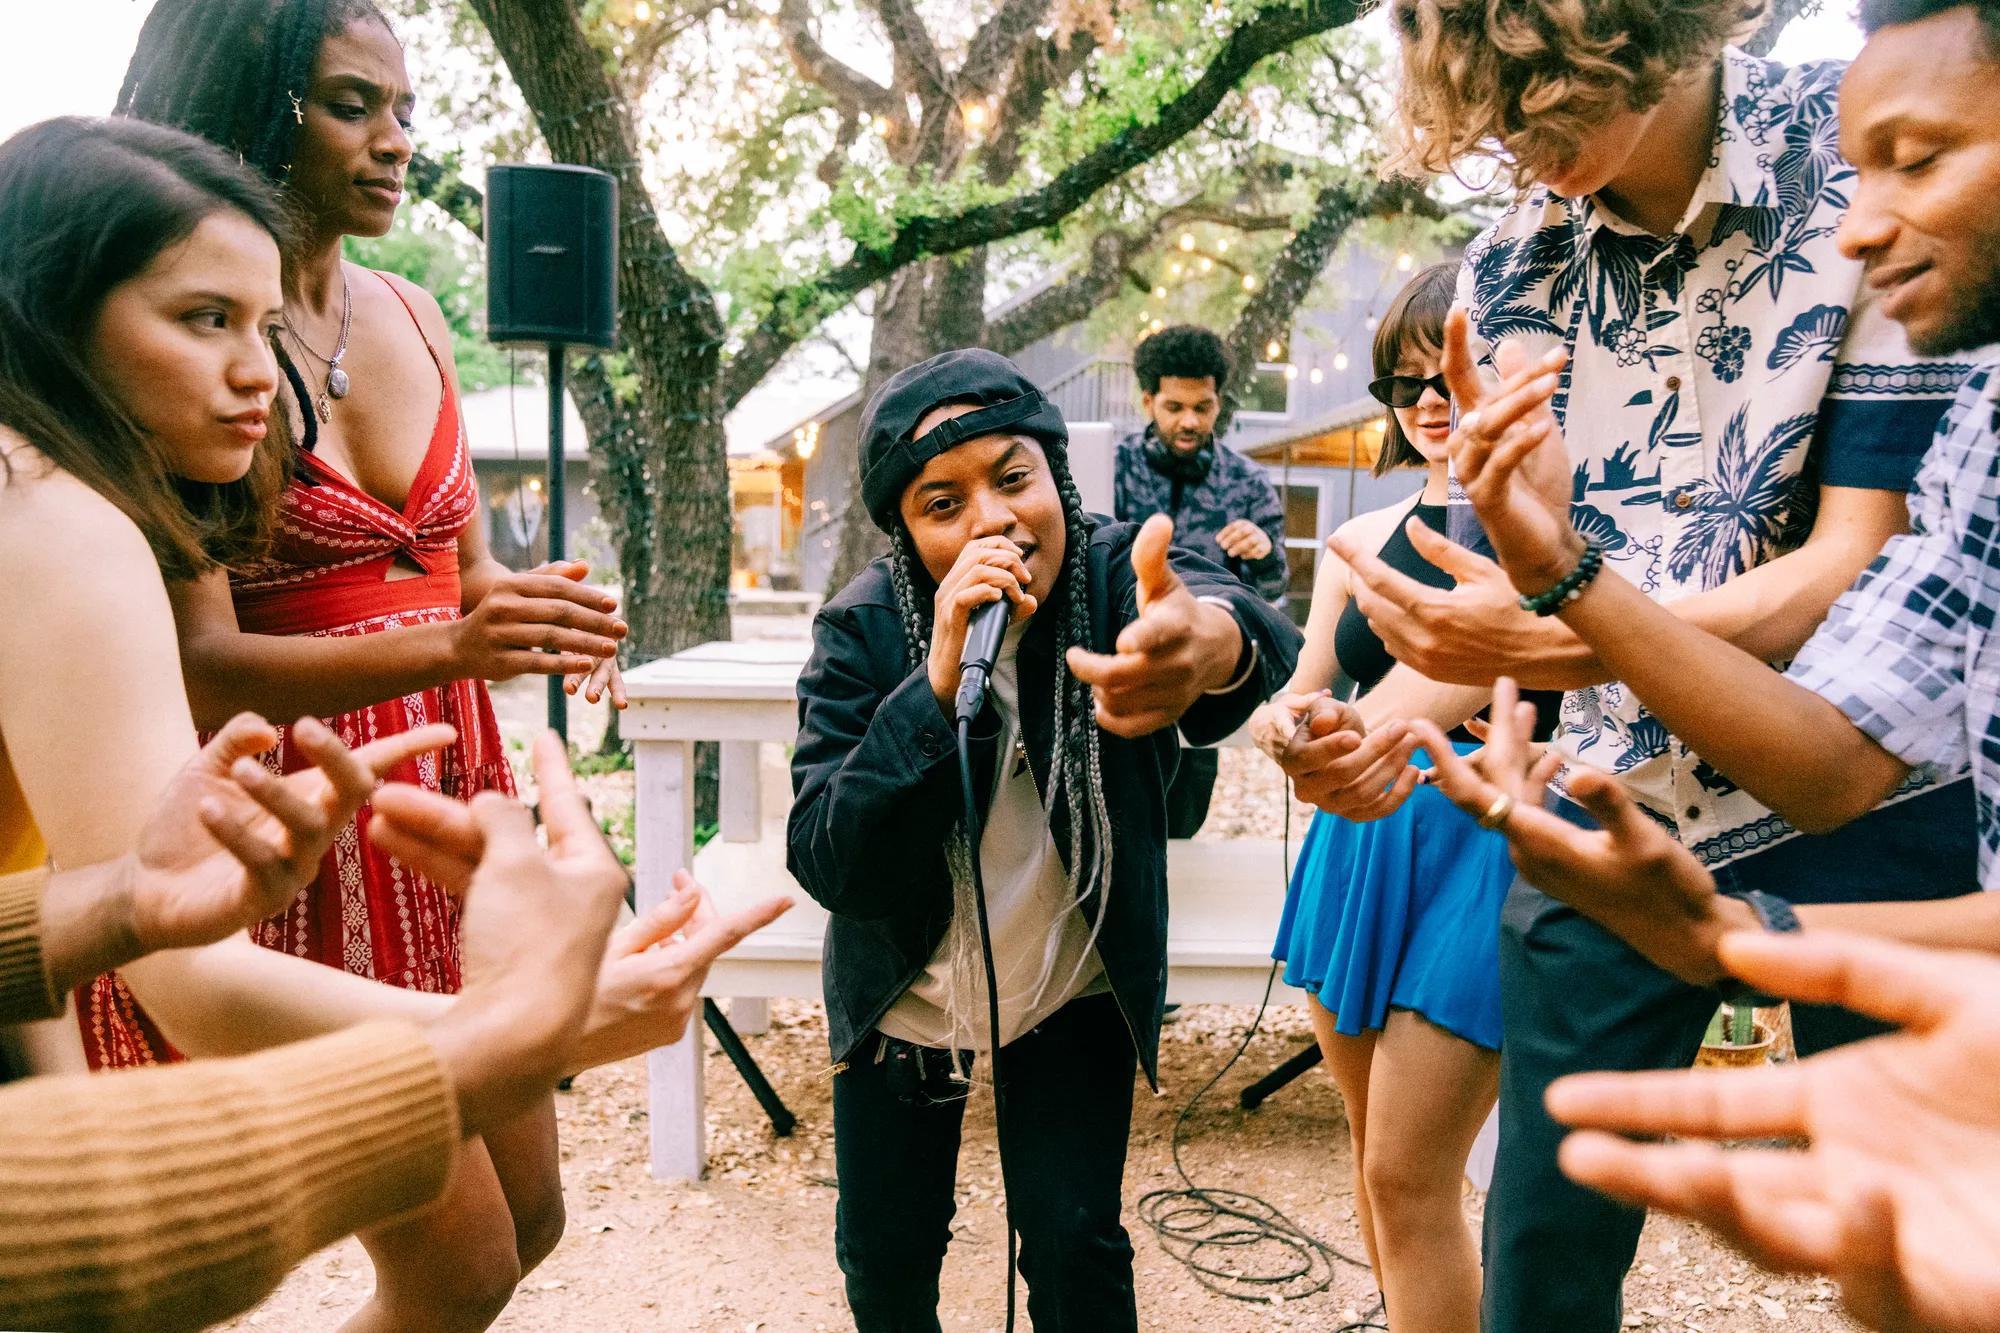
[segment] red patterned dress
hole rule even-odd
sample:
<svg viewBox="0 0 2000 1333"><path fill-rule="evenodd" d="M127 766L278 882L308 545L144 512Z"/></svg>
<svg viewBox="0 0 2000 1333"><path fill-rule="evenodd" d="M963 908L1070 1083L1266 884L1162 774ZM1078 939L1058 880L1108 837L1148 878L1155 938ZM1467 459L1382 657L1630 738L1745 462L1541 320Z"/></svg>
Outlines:
<svg viewBox="0 0 2000 1333"><path fill-rule="evenodd" d="M368 495L316 455L301 452L302 473L285 492L271 559L231 583L240 630L253 634L348 636L458 619L460 603L457 537L477 516L478 498L454 396L434 347L425 339L443 388L439 414L423 461L401 512ZM373 847L367 835L371 811L366 805L337 838L317 876L284 911L252 928L255 940L270 947L404 988L450 993L461 986L456 906L444 890ZM414 761L393 777L466 800L487 789L513 794L514 780L485 682L460 679L326 720L350 748L433 721L455 725L459 739L446 751ZM178 1057L114 972L77 992L84 1044L93 1069L156 1063ZM280 742L263 760L277 773L309 766L290 746L289 728L279 728ZM424 574L390 580L390 568L398 559L415 564Z"/></svg>

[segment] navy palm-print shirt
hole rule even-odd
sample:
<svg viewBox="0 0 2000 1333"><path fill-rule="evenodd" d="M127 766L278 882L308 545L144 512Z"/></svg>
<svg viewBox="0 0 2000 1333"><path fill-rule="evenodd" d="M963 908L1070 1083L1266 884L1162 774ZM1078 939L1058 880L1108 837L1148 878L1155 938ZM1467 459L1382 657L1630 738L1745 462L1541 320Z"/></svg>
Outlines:
<svg viewBox="0 0 2000 1333"><path fill-rule="evenodd" d="M1575 465L1572 515L1579 531L1603 541L1609 566L1662 602L1710 589L1797 547L1810 532L1821 485L1907 491L1933 428L1967 370L1960 362L1919 360L1861 283L1861 265L1840 256L1833 237L1847 207L1854 173L1838 152L1837 89L1845 64L1824 61L1790 69L1731 50L1724 54L1722 101L1710 165L1676 230L1659 237L1629 224L1593 199L1570 200L1535 188L1467 249L1459 293L1483 339L1521 338L1534 353L1565 343L1573 356L1556 405ZM1795 832L1682 745L1618 682L1569 691L1556 741L1569 761L1620 775L1638 802L1708 862L1723 863ZM1454 536L1484 546L1460 492L1451 525Z"/></svg>

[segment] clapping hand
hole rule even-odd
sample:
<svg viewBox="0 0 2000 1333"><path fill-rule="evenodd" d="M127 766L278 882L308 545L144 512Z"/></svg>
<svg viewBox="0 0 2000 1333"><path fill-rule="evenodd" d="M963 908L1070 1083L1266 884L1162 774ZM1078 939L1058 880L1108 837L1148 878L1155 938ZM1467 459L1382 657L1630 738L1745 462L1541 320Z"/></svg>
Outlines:
<svg viewBox="0 0 2000 1333"><path fill-rule="evenodd" d="M1579 1075L1556 1082L1546 1096L1552 1116L1581 1130L1564 1141L1559 1160L1570 1177L1623 1201L1688 1216L1714 1229L1766 1268L1830 1274L1855 1316L1878 1329L1986 1333L2000 1326L2000 1104L1993 1091L2000 1066L2000 963L1990 955L1929 949L1812 930L1797 936L1732 931L1720 944L1729 971L1761 989L1802 1001L1838 1005L1900 1025L1902 1030L1789 1063L1749 1069ZM1614 1136L1623 1134L1686 1139L1788 1139L1809 1141L1800 1149L1729 1148L1699 1142L1641 1143Z"/></svg>
<svg viewBox="0 0 2000 1333"><path fill-rule="evenodd" d="M717 913L704 890L684 871L677 871L672 896L612 934L606 946L589 1013L577 1048L565 1056L565 1068L573 1069L622 1059L680 1039L700 1001L700 988L713 961L793 906L791 897L774 894L728 914ZM372 832L379 846L455 893L467 887L485 851L484 831L465 803L414 787L392 785L378 795ZM550 732L536 746L533 758L551 864L624 879L626 874L603 838L572 775L562 745Z"/></svg>
<svg viewBox="0 0 2000 1333"><path fill-rule="evenodd" d="M326 725L309 717L294 724L291 743L315 766L280 777L253 757L277 745L277 732L264 720L248 713L230 719L170 783L122 868L129 886L131 927L138 954L213 943L284 908L314 876L334 839L382 782L416 758L449 745L457 733L449 726L429 725L349 750Z"/></svg>
<svg viewBox="0 0 2000 1333"><path fill-rule="evenodd" d="M1221 607L1197 600L1170 566L1173 522L1161 514L1149 518L1132 545L1131 560L1137 580L1138 616L1118 633L1113 654L1099 654L1072 645L1066 659L1074 676L1092 686L1098 724L1106 730L1123 737L1139 737L1173 724L1209 689L1227 684L1242 652L1242 633L1233 614Z"/></svg>
<svg viewBox="0 0 2000 1333"><path fill-rule="evenodd" d="M1477 373L1470 350L1468 317L1462 308L1455 308L1446 318L1443 369L1461 416L1448 444L1453 470L1475 509L1508 578L1522 591L1534 593L1553 585L1573 567L1583 546L1568 517L1574 483L1566 445L1552 406L1567 355L1559 348L1534 359L1514 340L1500 342L1494 354L1501 381L1488 386Z"/></svg>
<svg viewBox="0 0 2000 1333"><path fill-rule="evenodd" d="M1280 693L1254 713L1250 726L1253 739L1291 778L1297 799L1357 823L1383 818L1400 807L1419 783L1420 773L1409 761L1419 743L1406 722L1391 721L1371 733L1353 705L1333 699L1327 690L1310 694Z"/></svg>
<svg viewBox="0 0 2000 1333"><path fill-rule="evenodd" d="M1412 724L1420 744L1433 758L1436 785L1463 811L1506 834L1513 861L1527 881L1619 935L1656 965L1698 985L1713 982L1723 974L1714 949L1728 922L1712 878L1697 858L1636 806L1616 779L1587 768L1574 768L1567 779L1568 792L1601 825L1592 831L1541 808L1541 794L1561 765L1553 750L1537 755L1530 742L1535 722L1534 706L1521 700L1513 680L1504 677L1497 685L1484 747L1470 756L1460 756L1437 726L1423 719Z"/></svg>

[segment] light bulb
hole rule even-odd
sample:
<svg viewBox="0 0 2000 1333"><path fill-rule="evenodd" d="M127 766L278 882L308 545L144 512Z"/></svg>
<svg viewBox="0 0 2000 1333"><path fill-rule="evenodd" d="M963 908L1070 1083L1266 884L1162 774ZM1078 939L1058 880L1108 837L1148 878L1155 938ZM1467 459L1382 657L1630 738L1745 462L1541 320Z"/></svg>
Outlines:
<svg viewBox="0 0 2000 1333"><path fill-rule="evenodd" d="M1242 280L1242 288L1247 292L1254 292L1258 284L1255 275L1251 274L1245 274Z"/></svg>
<svg viewBox="0 0 2000 1333"><path fill-rule="evenodd" d="M1323 379L1323 372L1320 368L1314 367L1309 374L1309 381L1316 385L1321 383Z"/></svg>
<svg viewBox="0 0 2000 1333"><path fill-rule="evenodd" d="M1198 262L1198 266L1201 272L1206 273L1213 271L1214 266L1214 261L1206 256L1202 256Z"/></svg>
<svg viewBox="0 0 2000 1333"><path fill-rule="evenodd" d="M1279 356L1282 349L1281 344L1274 339L1266 344L1266 355L1268 360L1276 360Z"/></svg>
<svg viewBox="0 0 2000 1333"><path fill-rule="evenodd" d="M1333 356L1333 367L1338 372L1343 372L1348 369L1350 362L1349 357L1343 350Z"/></svg>
<svg viewBox="0 0 2000 1333"><path fill-rule="evenodd" d="M1170 275L1177 278L1183 275L1184 267L1180 262L1176 261L1170 265Z"/></svg>
<svg viewBox="0 0 2000 1333"><path fill-rule="evenodd" d="M1195 247L1195 238L1191 232L1183 232L1179 238L1179 248L1184 252L1191 252Z"/></svg>
<svg viewBox="0 0 2000 1333"><path fill-rule="evenodd" d="M1284 377L1288 382L1296 379L1298 375L1298 369L1296 365L1287 365L1284 369Z"/></svg>
<svg viewBox="0 0 2000 1333"><path fill-rule="evenodd" d="M1414 258L1409 252L1405 251L1399 253L1396 260L1396 267L1398 271L1406 272L1410 271L1414 263Z"/></svg>
<svg viewBox="0 0 2000 1333"><path fill-rule="evenodd" d="M1168 294L1165 286L1156 286L1153 290L1153 294L1156 299L1164 300Z"/></svg>

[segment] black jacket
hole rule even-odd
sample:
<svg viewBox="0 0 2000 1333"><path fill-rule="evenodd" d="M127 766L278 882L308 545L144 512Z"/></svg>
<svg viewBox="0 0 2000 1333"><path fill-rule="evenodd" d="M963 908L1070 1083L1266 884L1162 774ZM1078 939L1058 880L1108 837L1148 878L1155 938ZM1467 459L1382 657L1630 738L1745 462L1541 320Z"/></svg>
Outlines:
<svg viewBox="0 0 2000 1333"><path fill-rule="evenodd" d="M949 924L953 896L943 848L962 808L953 726L934 698L925 670L910 669L886 560L877 560L822 609L814 624L814 651L799 682L800 726L793 762L794 802L788 828L788 869L831 915L825 946L823 980L834 1059L847 1060L932 958ZM1177 759L1176 729L1168 728L1135 741L1101 735L1103 786L1114 835L1111 903L1096 944L1112 989L1131 1030L1138 1059L1153 1080L1164 994L1167 903L1165 792ZM1195 743L1216 742L1234 731L1293 671L1301 636L1291 622L1238 580L1203 559L1176 548L1171 563L1191 592L1228 598L1241 630L1258 644L1257 670L1234 692L1198 699L1178 728ZM1109 651L1118 632L1138 615L1130 551L1138 527L1098 518L1089 549L1093 649ZM1057 627L1050 615L1033 621L1019 646L1019 689L1023 731L1039 790L1048 791ZM998 727L991 706L975 724L973 767L981 809L990 800ZM1069 848L1066 810L1051 810L1055 844L1067 862ZM1080 910L1095 914L1095 895Z"/></svg>

